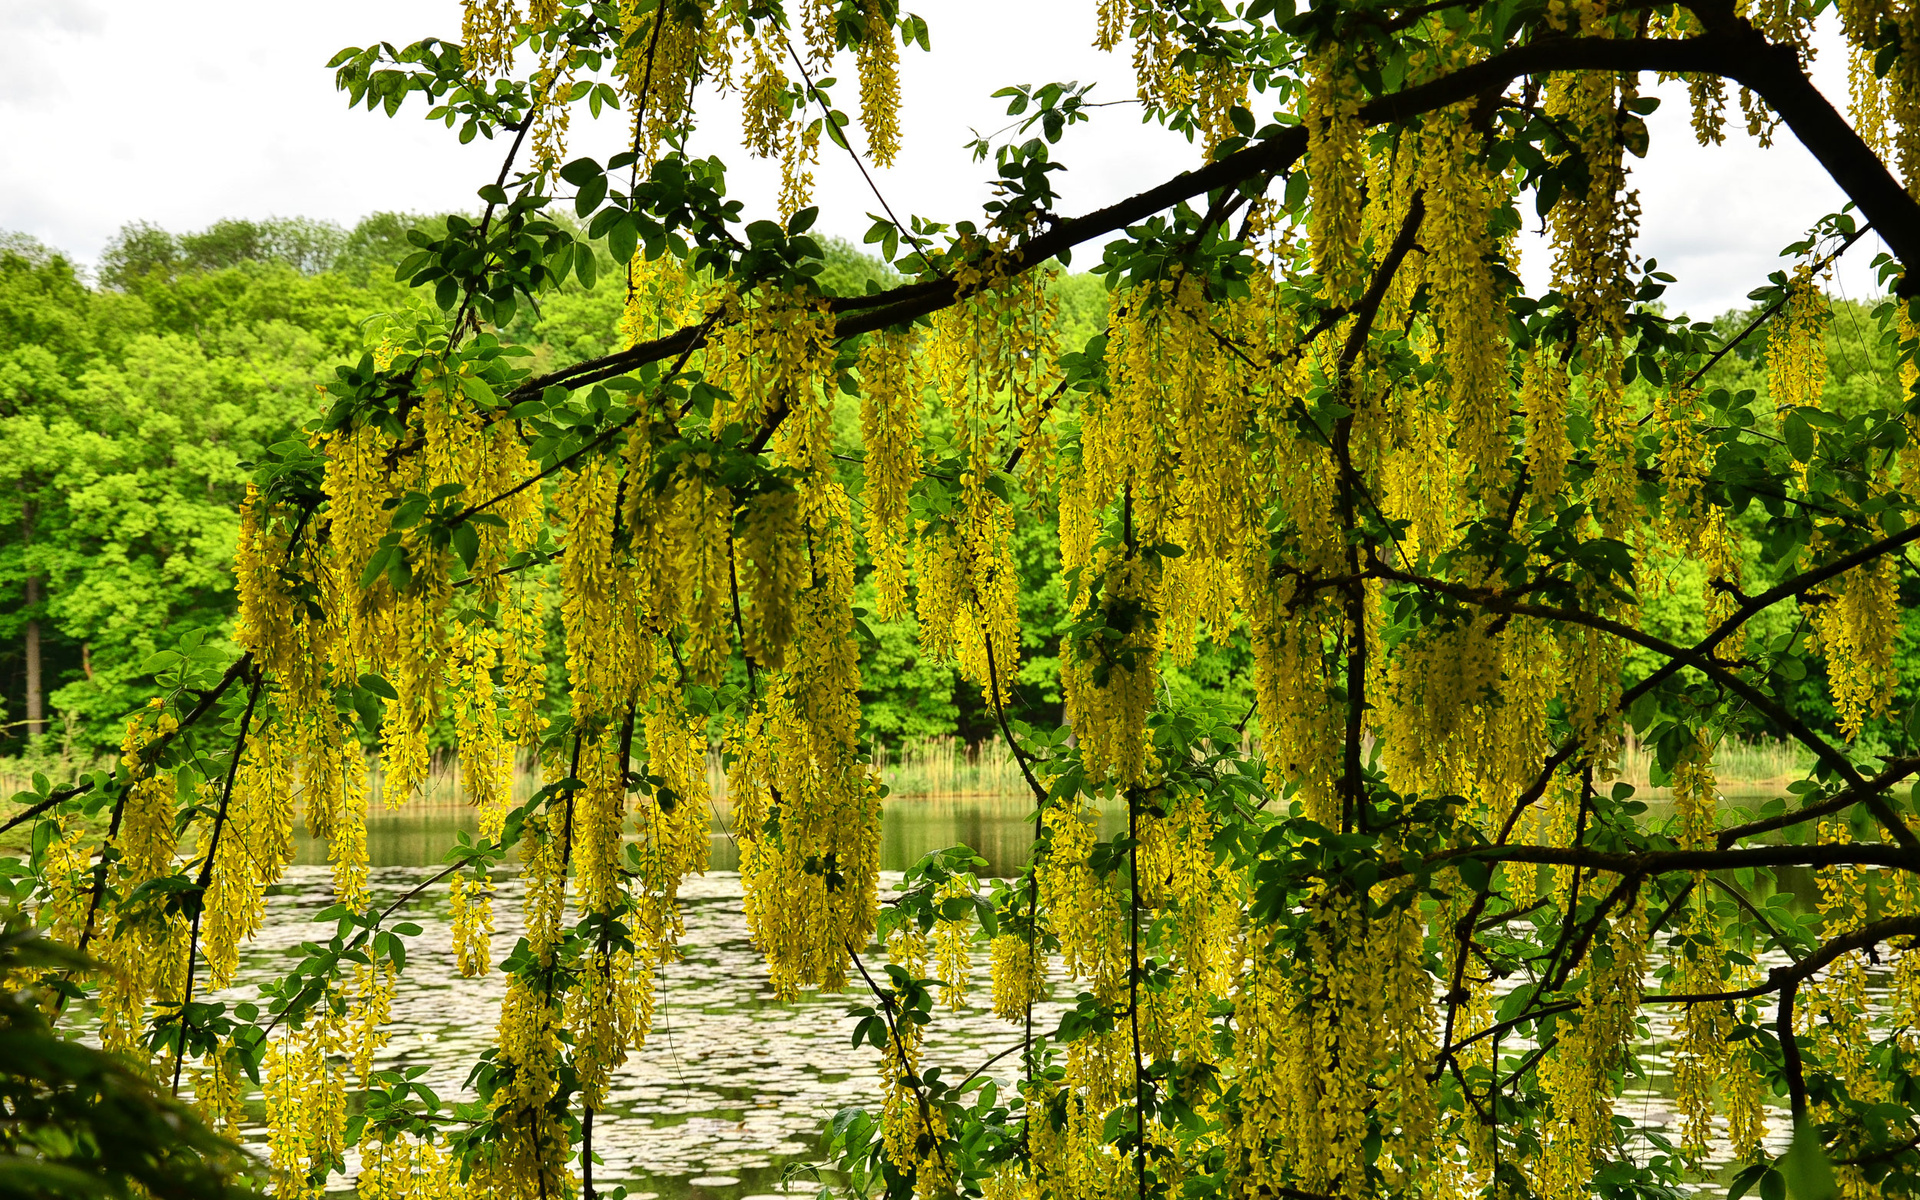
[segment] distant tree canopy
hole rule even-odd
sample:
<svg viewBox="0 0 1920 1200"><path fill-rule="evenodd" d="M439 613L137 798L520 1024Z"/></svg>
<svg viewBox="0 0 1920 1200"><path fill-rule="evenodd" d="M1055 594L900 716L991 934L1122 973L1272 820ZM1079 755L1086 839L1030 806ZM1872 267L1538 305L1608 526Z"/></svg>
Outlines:
<svg viewBox="0 0 1920 1200"><path fill-rule="evenodd" d="M1767 1198L1919 1192L1920 722L1907 703L1920 338L1920 18L1898 6L1834 5L1852 69L1846 119L1807 77L1816 5L1202 4L1106 0L1087 7L1096 44L1131 54L1141 112L1194 143L1192 168L1091 213L1062 212L1074 126L1100 114L1080 84L1006 87L1014 140L975 145L995 190L980 214L896 214L877 174L865 266L814 235L817 172L891 165L901 147L900 74L934 31L890 0L470 1L459 38L344 49L331 63L350 104L426 115L503 153L479 211L409 232L385 318L346 338L301 426L251 457L233 550L237 619L184 632L141 664L161 692L127 724L117 765L22 793L7 828L33 826L14 895L56 939L98 953L99 1039L232 1124L258 1088L277 1193L312 1197L356 1162L363 1194L598 1196L592 1137L678 947L680 887L708 864L711 752L724 762L747 921L776 997L858 988L853 1039L879 1052L877 1099L825 1131L833 1178L864 1196L1664 1199L1706 1181ZM90 394L56 363L91 321L44 313L48 431L102 397L139 396L168 457L135 478L196 471L197 430L167 414L172 355L202 394L269 333L223 314L292 311L331 329L322 232L263 224L177 239L131 230L100 296L49 260L21 267L24 293L151 315L118 343L149 355ZM1671 279L1635 251L1643 214L1630 172L1666 76L1705 147L1738 115L1761 140L1795 136L1850 200L1786 250L1745 320L1693 321L1659 304ZM876 689L940 705L927 663L958 674L975 715L1010 744L1034 804L1033 851L1015 879L985 883L969 848L940 850L882 889ZM503 976L498 1031L453 1107L376 1064L410 1031L388 1023L415 900L445 884L460 972ZM374 904L365 849L369 749L390 798L412 795L450 742L480 828L405 896ZM295 789L333 864L335 928L244 1005L219 999L290 855ZM1753 808L1723 804L1714 764L1725 739L1764 730L1793 739L1814 767ZM749 212L691 138L718 92L738 96L745 152L780 163L774 209ZM969 1006L977 952L1014 1049L976 1066L931 1061L936 1009ZM74 577L155 522L116 482L56 524L98 530ZM1888 298L1836 308L1821 280L1872 229ZM495 963L491 901L508 854L518 858L525 934ZM1525 291L1514 233L1539 218L1551 236L1550 284ZM1653 751L1658 809L1614 776L1629 728ZM1671 1117L1643 1121L1621 1095L1658 1075L1672 1086ZM1099 296L1054 274L1098 251ZM537 756L542 786L516 801L511 767ZM1807 913L1786 897L1787 869L1813 874ZM66 469L50 443L15 472Z"/></svg>
<svg viewBox="0 0 1920 1200"><path fill-rule="evenodd" d="M337 274L363 283L377 268L386 273L408 250L407 231L432 226L435 222L412 213L377 213L361 221L350 231L330 222L305 218L223 219L199 232L175 234L145 221L125 225L102 252L98 275L103 286L126 291L155 276L167 281L186 274L214 272L247 264L281 263L304 275Z"/></svg>
<svg viewBox="0 0 1920 1200"><path fill-rule="evenodd" d="M190 629L220 624L233 610L232 560L247 467L303 423L325 364L360 346L369 317L407 302L406 288L391 282L391 265L355 284L336 274L304 274L273 248L287 230L323 229L314 222L282 222L274 236L228 236L253 224L225 221L205 234L176 238L152 226L128 226L103 259L104 288L90 288L62 255L18 241L0 249L0 591L9 598L0 608L0 668L6 671L6 745L19 746L33 716L60 738L70 716L81 750L118 741L111 729L153 692L146 659ZM392 219L377 218L337 243L375 244Z"/></svg>

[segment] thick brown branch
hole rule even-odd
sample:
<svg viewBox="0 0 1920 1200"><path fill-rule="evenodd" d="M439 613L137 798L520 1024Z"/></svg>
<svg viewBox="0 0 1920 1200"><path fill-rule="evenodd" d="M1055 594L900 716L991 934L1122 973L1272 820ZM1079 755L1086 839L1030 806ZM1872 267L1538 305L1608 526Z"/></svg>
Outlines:
<svg viewBox="0 0 1920 1200"><path fill-rule="evenodd" d="M1422 860L1421 866L1430 869L1469 859L1487 863L1517 863L1588 868L1628 876L1649 876L1672 873L1760 867L1797 866L1824 868L1847 866L1875 866L1920 873L1920 855L1903 847L1882 843L1775 845L1721 849L1681 849L1633 853L1597 850L1579 846L1565 847L1530 845L1460 847L1442 851ZM1385 880L1410 874L1405 862L1379 862L1377 878Z"/></svg>
<svg viewBox="0 0 1920 1200"><path fill-rule="evenodd" d="M1722 848L1733 845L1742 839L1794 826L1838 812L1863 801L1865 793L1880 794L1920 771L1920 759L1912 758L1889 758L1881 773L1866 781L1859 787L1846 789L1823 801L1789 812L1721 830L1717 837Z"/></svg>
<svg viewBox="0 0 1920 1200"><path fill-rule="evenodd" d="M1791 1033L1793 1000L1797 987L1847 953L1865 950L1894 937L1920 937L1920 917L1906 916L1881 920L1822 945L1817 951L1791 966L1773 967L1766 983L1742 989L1711 993L1659 993L1642 996L1641 1003L1690 1005L1754 999L1779 991L1783 996L1776 1017L1786 1063L1790 1093L1796 1097L1796 1114L1803 1112L1805 1101L1804 1081L1800 1078L1799 1051ZM1442 1049L1437 1060L1443 1065L1461 1050L1483 1039L1500 1036L1520 1025L1577 1009L1579 1001L1560 1001L1492 1026Z"/></svg>
<svg viewBox="0 0 1920 1200"><path fill-rule="evenodd" d="M1806 1116L1807 1096L1798 1043L1793 1030L1793 1011L1798 986L1847 953L1865 950L1895 936L1920 937L1920 917L1904 916L1880 920L1825 944L1801 962L1790 968L1775 968L1770 974L1770 987L1780 988L1781 996L1776 1016L1776 1029L1782 1050L1783 1062L1794 1120L1798 1124Z"/></svg>
<svg viewBox="0 0 1920 1200"><path fill-rule="evenodd" d="M1585 70L1682 72L1724 76L1753 89L1777 111L1903 262L1920 262L1920 209L1874 153L1806 77L1792 48L1770 44L1742 20L1704 36L1684 39L1548 38L1509 50L1426 83L1376 98L1362 106L1359 117L1367 126L1403 122L1501 88L1529 75ZM1306 127L1298 126L1095 212L1061 222L1013 251L1006 263L1007 273L1018 274L1087 242L1098 240L1199 195L1290 172L1307 148ZM956 302L964 293L951 280L915 282L869 296L836 298L828 306L841 315L837 332L847 337L909 322ZM693 325L659 339L530 380L513 394L521 399L554 385L580 387L704 345L706 329Z"/></svg>

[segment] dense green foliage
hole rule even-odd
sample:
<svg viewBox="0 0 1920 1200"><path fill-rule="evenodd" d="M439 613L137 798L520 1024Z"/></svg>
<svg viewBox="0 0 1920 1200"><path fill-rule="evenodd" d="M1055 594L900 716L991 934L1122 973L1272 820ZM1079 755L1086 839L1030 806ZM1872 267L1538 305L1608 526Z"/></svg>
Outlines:
<svg viewBox="0 0 1920 1200"><path fill-rule="evenodd" d="M1824 338L1826 373L1821 399L1833 411L1846 417L1896 403L1900 392L1897 366L1898 348L1873 317L1874 304L1834 298ZM1728 392L1736 410L1752 413L1755 428L1777 437L1776 403L1770 389L1767 366L1768 333L1765 324L1749 331L1755 320L1769 314L1768 306L1760 304L1719 315L1711 324L1715 343L1731 343L1728 353L1703 376L1700 388ZM1747 651L1757 657L1773 653L1782 639L1792 635L1794 653L1781 655L1791 673L1777 682L1796 710L1812 719L1823 732L1832 732L1835 718L1824 658L1806 651L1809 613L1781 608L1761 613L1746 627ZM1640 597L1647 632L1679 644L1697 641L1708 630L1703 597L1705 567L1695 559L1675 558L1667 575L1649 580ZM1894 727L1920 694L1920 615L1903 608L1902 631L1894 657L1902 683L1893 718L1870 723L1862 734L1862 746L1878 752L1899 743L1901 735ZM1743 576L1751 593L1765 589L1794 572L1793 561L1780 561L1760 541L1769 525L1770 506L1759 502L1735 519ZM1627 677L1637 679L1655 666L1655 655L1637 645L1627 650ZM1750 733L1774 737L1787 735L1752 714Z"/></svg>
<svg viewBox="0 0 1920 1200"><path fill-rule="evenodd" d="M0 989L0 1196L76 1200L142 1195L161 1200L210 1200L256 1194L233 1181L243 1157L235 1147L208 1131L188 1107L155 1091L147 1078L117 1058L53 1033L42 1007L49 999L45 988ZM0 977L12 979L40 971L49 980L87 969L84 958L29 931L11 930L0 933Z"/></svg>
<svg viewBox="0 0 1920 1200"><path fill-rule="evenodd" d="M381 275L310 274L270 254L224 262L203 248L173 261L156 252L166 236L148 227L130 227L105 257L115 286L89 287L65 257L16 238L0 254L0 595L0 638L11 746L19 746L25 703L24 626L31 620L41 624L48 716L56 736L85 746L113 740L118 717L152 691L144 660L185 630L229 619L234 605L231 566L247 465L306 418L323 365L360 346L368 313L406 303L405 290L379 281ZM29 603L29 578L38 580L39 603Z"/></svg>

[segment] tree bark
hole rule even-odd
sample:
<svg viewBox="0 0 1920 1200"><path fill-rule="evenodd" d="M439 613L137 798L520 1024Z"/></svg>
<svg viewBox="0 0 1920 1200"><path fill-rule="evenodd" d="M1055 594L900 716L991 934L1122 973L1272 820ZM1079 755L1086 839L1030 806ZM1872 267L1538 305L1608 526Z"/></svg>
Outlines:
<svg viewBox="0 0 1920 1200"><path fill-rule="evenodd" d="M39 615L36 610L43 598L43 580L30 566L24 580L24 607L28 615L24 628L25 702L25 733L29 740L45 731L43 666ZM22 508L22 543L30 554L34 540L37 512L29 496Z"/></svg>
<svg viewBox="0 0 1920 1200"><path fill-rule="evenodd" d="M45 732L44 697L40 624L37 615L29 617L25 624L24 637L25 679L25 719L26 735L30 738ZM41 579L36 575L27 575L25 582L25 601L29 611L38 606L42 597Z"/></svg>

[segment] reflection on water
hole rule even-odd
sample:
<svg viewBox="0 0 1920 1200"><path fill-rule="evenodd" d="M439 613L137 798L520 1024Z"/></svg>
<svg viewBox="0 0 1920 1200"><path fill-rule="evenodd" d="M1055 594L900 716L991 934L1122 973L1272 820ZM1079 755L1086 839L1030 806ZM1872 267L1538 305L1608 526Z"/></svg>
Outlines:
<svg viewBox="0 0 1920 1200"><path fill-rule="evenodd" d="M640 1195L722 1200L775 1195L783 1164L815 1154L821 1124L840 1108L874 1103L877 1051L849 1046L848 996L806 996L794 1004L778 1004L766 986L764 965L747 940L726 810L714 813L712 870L685 887L684 959L660 971L654 1033L617 1075L610 1109L596 1121L596 1146L607 1163L595 1175L609 1182L626 1181ZM446 1098L471 1098L462 1085L469 1065L490 1045L503 981L497 972L476 981L459 978L451 956L444 887L431 889L408 912L424 931L410 940L409 966L393 1008L394 1037L381 1058L382 1068L425 1065L427 1082ZM1011 874L1025 862L1033 840L1032 806L1023 796L894 800L886 806L882 844L883 888L928 850L963 842L990 862L990 874ZM298 942L317 935L310 918L331 901L324 847L301 835L297 863L271 897L267 926L244 954L240 984L222 998L251 999L252 986L279 976ZM375 901L387 902L414 885L453 843L455 831L477 827L470 809L439 807L376 815L367 822ZM983 953L972 993L977 1006L936 1021L928 1030L926 1061L959 1078L1018 1040L1017 1030L992 1017ZM1666 1055L1649 1052L1641 1059L1648 1072L1622 1099L1619 1112L1643 1129L1665 1127L1671 1118L1671 1080ZM519 937L519 882L508 874L497 886L495 962ZM1812 872L1785 872L1776 884L1804 906L1814 901ZM1757 807L1767 796L1729 798L1722 823L1742 820L1733 807ZM1124 828L1124 813L1110 808L1100 816L1103 838ZM1656 1043L1667 1033L1670 1015L1656 1008L1647 1013ZM1019 1059L1010 1055L987 1072L1008 1083ZM1061 1006L1041 1005L1035 1027L1052 1029ZM1671 804L1651 795L1648 821L1663 821ZM1502 1043L1517 1064L1525 1045ZM1776 1115L1773 1142L1784 1138L1785 1122Z"/></svg>
<svg viewBox="0 0 1920 1200"><path fill-rule="evenodd" d="M1017 873L1027 860L1034 839L1033 804L1023 796L982 796L972 797L896 799L886 802L882 827L881 869L902 872L929 851L959 844L970 846L990 863L986 874L1008 876ZM406 808L370 815L367 820L369 862L376 867L423 866L441 862L459 831L478 834L476 811L457 805ZM731 810L724 804L713 809L710 871L737 871L739 855L731 836ZM296 828L296 864L319 865L327 862L325 843ZM1124 810L1108 804L1102 808L1101 836L1108 839L1125 826Z"/></svg>
<svg viewBox="0 0 1920 1200"><path fill-rule="evenodd" d="M1763 907L1771 896L1781 892L1789 896L1789 910L1796 916L1814 912L1819 896L1815 870L1800 866L1785 866L1755 872L1752 886L1744 891L1749 900ZM1721 795L1717 810L1717 827L1727 828L1757 820L1764 805L1786 793L1781 789L1731 790ZM1643 826L1658 828L1677 816L1669 789L1641 789L1634 797L1648 804L1648 812L1641 818ZM1869 884L1868 920L1880 917L1878 890ZM1759 843L1778 843L1785 840L1785 831L1776 831L1753 840Z"/></svg>

